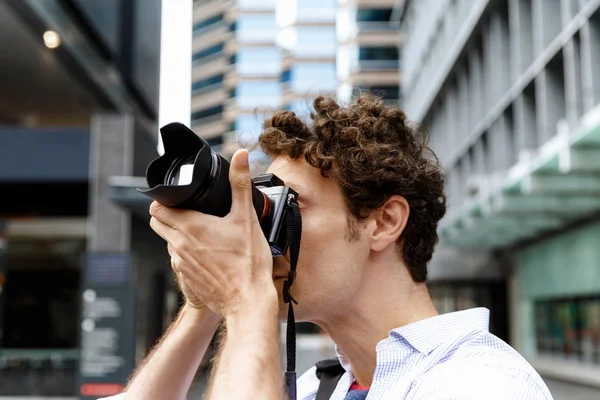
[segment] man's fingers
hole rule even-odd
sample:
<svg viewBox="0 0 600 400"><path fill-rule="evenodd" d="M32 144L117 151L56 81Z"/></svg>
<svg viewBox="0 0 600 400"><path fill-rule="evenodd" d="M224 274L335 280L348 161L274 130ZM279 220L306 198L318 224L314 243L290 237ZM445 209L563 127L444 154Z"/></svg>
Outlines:
<svg viewBox="0 0 600 400"><path fill-rule="evenodd" d="M245 216L249 213L253 212L252 197L252 191L253 185L250 174L248 157L249 157L248 151L244 149L239 149L234 155L231 162L229 174L229 178L232 191L232 203L231 214L239 216Z"/></svg>
<svg viewBox="0 0 600 400"><path fill-rule="evenodd" d="M181 220L185 220L185 214L187 210L166 207L155 201L153 201L150 207L149 212L152 217L164 224L174 229L178 229L179 224Z"/></svg>
<svg viewBox="0 0 600 400"><path fill-rule="evenodd" d="M172 246L171 251L176 249L180 249L187 244L187 241L183 234L175 229L167 225L156 218L152 217L150 221L150 226L155 232Z"/></svg>
<svg viewBox="0 0 600 400"><path fill-rule="evenodd" d="M209 222L200 220L212 217L212 216L191 210L166 207L155 201L151 205L149 211L152 217L171 228L182 232L186 231L185 227L194 226L200 226ZM189 222L192 217L199 221L191 225Z"/></svg>

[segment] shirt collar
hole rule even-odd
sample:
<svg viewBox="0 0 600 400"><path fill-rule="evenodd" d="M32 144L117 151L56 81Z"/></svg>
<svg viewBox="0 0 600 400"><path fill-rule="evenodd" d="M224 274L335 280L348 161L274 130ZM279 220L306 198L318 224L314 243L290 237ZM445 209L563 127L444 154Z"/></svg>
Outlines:
<svg viewBox="0 0 600 400"><path fill-rule="evenodd" d="M381 342L380 345L387 341L402 338L406 341L414 348L421 353L428 354L440 344L447 341L470 332L483 330L484 331L489 331L489 310L485 308L481 307L462 311L453 312L436 316L422 320L394 329L389 332L389 338Z"/></svg>
<svg viewBox="0 0 600 400"><path fill-rule="evenodd" d="M489 309L481 307L467 310L448 313L421 320L389 331L389 336L377 344L377 353L383 352L389 349L397 349L399 341L406 342L420 353L427 354L434 350L439 344L469 332L481 330L489 331ZM347 372L351 372L349 361L336 344L335 349L341 364Z"/></svg>

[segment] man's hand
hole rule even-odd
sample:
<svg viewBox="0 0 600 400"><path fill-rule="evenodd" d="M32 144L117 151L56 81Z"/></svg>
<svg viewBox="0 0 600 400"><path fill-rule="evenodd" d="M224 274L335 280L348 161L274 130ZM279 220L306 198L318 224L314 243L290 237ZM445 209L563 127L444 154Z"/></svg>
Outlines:
<svg viewBox="0 0 600 400"><path fill-rule="evenodd" d="M169 243L173 266L178 274L186 298L196 304L204 304L214 312L226 317L231 316L265 301L270 306L277 303L277 294L272 281L272 257L269 246L260 227L252 202L252 185L248 163L248 154L246 150L240 150L234 155L231 164L229 177L232 191L232 205L230 213L223 218L213 216L194 211L168 208L153 201L150 209L152 229Z"/></svg>
<svg viewBox="0 0 600 400"><path fill-rule="evenodd" d="M171 266L176 277L177 283L185 299L186 304L191 307L195 309L205 309L206 307L198 298L195 293L191 289L188 281L179 270L183 262L181 258L172 247L169 243L168 246L168 252L171 257Z"/></svg>

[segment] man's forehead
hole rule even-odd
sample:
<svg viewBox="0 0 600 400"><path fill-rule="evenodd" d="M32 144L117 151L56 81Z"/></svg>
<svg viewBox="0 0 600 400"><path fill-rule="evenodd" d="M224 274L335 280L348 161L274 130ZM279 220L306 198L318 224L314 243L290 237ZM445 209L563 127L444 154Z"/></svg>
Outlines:
<svg viewBox="0 0 600 400"><path fill-rule="evenodd" d="M270 164L267 170L267 173L272 173L284 181L285 185L291 188L295 191L299 193L304 190L312 182L307 182L310 178L307 173L305 166L299 161L293 161L282 157L278 157Z"/></svg>

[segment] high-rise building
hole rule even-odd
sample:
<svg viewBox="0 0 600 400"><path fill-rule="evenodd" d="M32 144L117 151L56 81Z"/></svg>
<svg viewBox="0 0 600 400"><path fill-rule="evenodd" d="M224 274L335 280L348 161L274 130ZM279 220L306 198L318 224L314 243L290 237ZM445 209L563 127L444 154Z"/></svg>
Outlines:
<svg viewBox="0 0 600 400"><path fill-rule="evenodd" d="M337 49L336 26L337 5L335 0L311 0L307 1L291 0L279 0L278 5L278 18L279 30L278 43L284 50L284 68L281 79L284 106L300 115L307 115L312 105L311 100L319 95L326 94L335 96L338 82L336 71L336 53Z"/></svg>
<svg viewBox="0 0 600 400"><path fill-rule="evenodd" d="M276 46L277 31L276 16L276 4L274 0L249 1L223 1L219 0L201 1L195 0L194 5L194 23L192 89L192 128L225 156L231 155L239 139L252 143L252 134L260 129L261 117L272 111L282 107L280 77L282 73L282 49ZM238 133L248 133L250 137L241 139Z"/></svg>
<svg viewBox="0 0 600 400"><path fill-rule="evenodd" d="M600 96L597 88L600 77L596 63L600 55L600 1L517 0L499 1L475 0L419 0L407 2L402 15L403 43L403 91L405 111L410 119L424 122L429 129L433 146L447 173L449 211L439 227L443 244L463 256L464 262L455 264L454 274L464 280L482 262L505 278L508 286L509 340L543 376L600 387L600 248L598 244L600 191Z"/></svg>
<svg viewBox="0 0 600 400"><path fill-rule="evenodd" d="M195 0L194 5L194 42L192 96L192 128L226 157L232 154L240 145L251 145L260 133L263 120L275 111L285 108L307 117L312 105L311 100L320 95L329 95L346 101L355 90L369 89L393 101L399 100L399 50L400 36L397 26L390 22L395 0L348 0L341 2L334 0L262 0L258 1L240 0Z"/></svg>
<svg viewBox="0 0 600 400"><path fill-rule="evenodd" d="M399 70L401 59L399 52L401 41L401 35L394 17L394 9L397 0L344 0L340 2L337 23L337 30L339 43L337 54L337 68L340 81L338 92L340 99L347 100L354 92L366 89L379 95L392 102L398 102L400 93L400 77Z"/></svg>
<svg viewBox="0 0 600 400"><path fill-rule="evenodd" d="M228 1L215 0L203 1L195 0L193 4L192 78L191 123L191 128L197 132L212 145L218 146L222 144L223 136L228 130L229 126L224 114L225 104L230 95L225 83L225 76L231 62L225 52L225 47L231 36L231 30L234 24L230 22L226 15L230 5Z"/></svg>

